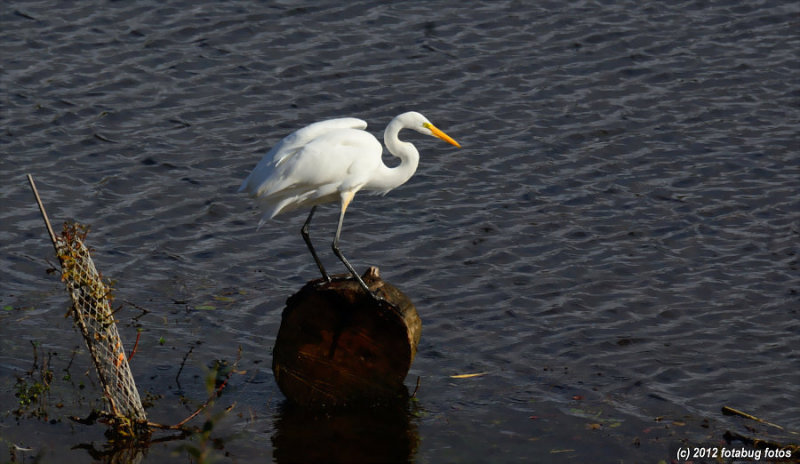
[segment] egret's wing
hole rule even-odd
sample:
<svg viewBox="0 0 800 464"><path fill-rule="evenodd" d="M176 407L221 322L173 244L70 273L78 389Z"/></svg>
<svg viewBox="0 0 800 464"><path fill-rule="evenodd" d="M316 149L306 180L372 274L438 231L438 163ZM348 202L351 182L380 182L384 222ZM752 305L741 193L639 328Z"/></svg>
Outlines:
<svg viewBox="0 0 800 464"><path fill-rule="evenodd" d="M269 217L304 206L329 202L338 200L340 191L357 191L365 184L381 163L382 146L372 135L362 130L350 129L339 129L322 134L297 149L290 155L275 164L268 179L261 183L256 196Z"/></svg>
<svg viewBox="0 0 800 464"><path fill-rule="evenodd" d="M283 139L264 156L240 186L239 192L245 191L254 196L260 196L266 189L264 185L270 181L276 168L294 155L308 143L324 134L343 129L353 129L362 130L367 127L367 123L361 119L353 118L337 118L311 124L294 132Z"/></svg>

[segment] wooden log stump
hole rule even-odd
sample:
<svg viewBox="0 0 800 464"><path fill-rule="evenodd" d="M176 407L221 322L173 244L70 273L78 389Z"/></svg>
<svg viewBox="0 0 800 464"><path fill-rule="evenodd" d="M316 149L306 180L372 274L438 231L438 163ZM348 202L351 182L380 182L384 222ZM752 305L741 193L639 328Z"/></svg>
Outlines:
<svg viewBox="0 0 800 464"><path fill-rule="evenodd" d="M300 291L288 298L273 351L273 371L280 389L289 400L300 405L335 407L347 405L385 403L409 396L404 381L415 355L421 332L421 321L412 302L396 288L382 280L376 267L370 267L362 278L372 291L386 300L377 301L367 294L351 276L337 276L329 283L322 279L309 282Z"/></svg>

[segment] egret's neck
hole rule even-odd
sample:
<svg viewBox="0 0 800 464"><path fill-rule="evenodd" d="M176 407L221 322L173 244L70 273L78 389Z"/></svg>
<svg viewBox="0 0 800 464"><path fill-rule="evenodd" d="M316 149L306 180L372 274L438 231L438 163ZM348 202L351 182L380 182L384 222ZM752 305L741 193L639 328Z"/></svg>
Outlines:
<svg viewBox="0 0 800 464"><path fill-rule="evenodd" d="M391 168L385 165L381 164L378 172L369 183L367 188L381 192L387 192L405 183L415 172L418 166L419 160L419 154L413 144L399 140L398 135L403 126L396 118L387 127L384 134L384 142L390 153L401 160L400 164L395 167Z"/></svg>

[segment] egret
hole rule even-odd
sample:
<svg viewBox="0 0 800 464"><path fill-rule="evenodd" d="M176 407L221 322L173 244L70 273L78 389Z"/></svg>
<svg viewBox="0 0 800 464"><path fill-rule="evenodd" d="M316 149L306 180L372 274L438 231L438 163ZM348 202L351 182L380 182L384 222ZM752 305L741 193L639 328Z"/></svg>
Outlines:
<svg viewBox="0 0 800 464"><path fill-rule="evenodd" d="M339 249L339 241L345 212L357 192L365 189L382 195L406 182L416 171L419 161L419 153L413 144L401 141L398 137L400 131L407 128L428 135L437 137L460 148L457 142L435 126L419 112L406 112L395 117L384 130L384 142L389 152L401 161L396 167L387 167L382 160L382 146L374 136L365 131L368 123L358 118L339 118L313 123L285 137L264 156L241 185L239 192L248 192L265 211L259 225L281 213L311 206L309 214L301 229L301 234L318 268L327 282L331 281L310 240L309 227L317 205L338 201L340 205L338 224L332 244L332 250L366 292L376 298Z"/></svg>

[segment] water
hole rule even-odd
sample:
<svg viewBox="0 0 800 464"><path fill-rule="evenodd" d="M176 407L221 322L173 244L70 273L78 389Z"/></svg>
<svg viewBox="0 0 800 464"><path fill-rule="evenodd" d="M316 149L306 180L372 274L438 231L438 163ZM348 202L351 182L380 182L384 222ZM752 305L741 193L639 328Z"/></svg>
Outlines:
<svg viewBox="0 0 800 464"><path fill-rule="evenodd" d="M742 447L721 439L726 429L749 434L742 420L719 414L725 404L794 430L800 429L798 252L800 229L800 55L800 5L793 1L645 2L359 2L346 3L158 2L6 2L0 14L2 52L1 220L0 429L3 444L32 449L16 455L62 462L86 462L85 443L104 448L103 428L72 424L66 415L85 416L98 397L81 341L64 315L68 299L57 277L45 272L55 261L24 176L33 173L55 224L72 217L93 227L89 237L98 269L114 280L125 340L142 335L131 367L142 391L152 394L151 420L174 424L205 399L204 377L213 360L234 361L241 346L240 370L213 409L215 456L240 463L265 455L280 463L310 458L308 442L345 459L439 462L655 462L673 459L678 445ZM463 144L462 150L410 133L422 157L417 175L384 198L360 194L348 211L341 248L359 270L372 263L415 302L423 322L422 341L406 385L421 380L416 402L385 417L311 417L287 408L268 367L284 301L317 273L298 232L305 213L289 213L256 230L259 212L236 188L264 152L288 132L318 119L361 116L376 136L394 115L413 108ZM55 372L44 420L16 417L18 381L34 363L32 341ZM312 234L329 269L341 268L327 250L338 215L335 207L320 210ZM146 462L169 462L204 443L193 439L152 444ZM485 376L453 380L449 375L486 372Z"/></svg>

